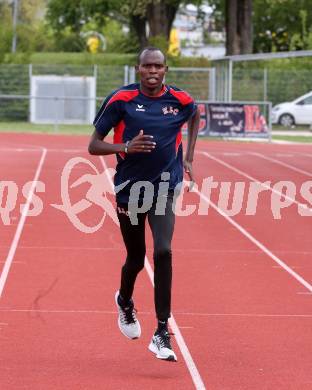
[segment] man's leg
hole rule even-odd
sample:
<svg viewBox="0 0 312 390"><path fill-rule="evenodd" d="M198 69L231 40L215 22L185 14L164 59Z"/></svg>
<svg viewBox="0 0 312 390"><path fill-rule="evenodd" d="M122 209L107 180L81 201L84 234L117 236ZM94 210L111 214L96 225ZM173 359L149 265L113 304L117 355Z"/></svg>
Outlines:
<svg viewBox="0 0 312 390"><path fill-rule="evenodd" d="M146 250L145 241L145 222L146 214L138 214L138 225L132 225L129 216L125 213L127 209L121 206L117 209L117 213L120 224L120 228L126 248L127 252L126 260L122 268L121 275L120 295L126 303L129 302L133 294L134 286L137 275L144 267L144 263ZM119 211L123 209L123 213Z"/></svg>
<svg viewBox="0 0 312 390"><path fill-rule="evenodd" d="M139 338L141 334L141 329L140 324L136 316L136 312L132 298L134 286L137 275L144 267L145 251L145 221L146 215L139 215L139 225L132 225L126 208L119 205L117 209L118 219L119 217L120 227L125 245L127 250L127 256L126 261L122 268L121 277L121 285L120 290L115 293L115 301L119 312L118 319L118 325L121 332L127 337L131 339Z"/></svg>
<svg viewBox="0 0 312 390"><path fill-rule="evenodd" d="M171 308L171 296L172 274L172 259L171 244L174 228L175 220L175 216L172 210L172 196L169 195L167 199L166 209L164 215L155 215L155 205L148 213L148 220L152 232L154 244L154 274L155 296L155 306L157 319L161 321L167 321L170 316Z"/></svg>
<svg viewBox="0 0 312 390"><path fill-rule="evenodd" d="M167 200L165 215L155 215L155 207L152 208L148 214L149 223L152 231L154 243L154 274L155 296L155 306L158 322L157 329L153 336L148 348L155 354L158 359L175 362L177 358L172 348L170 340L170 334L168 330L168 320L171 310L171 295L172 273L172 263L171 242L174 228L175 216L172 210L172 205L173 201L170 195Z"/></svg>

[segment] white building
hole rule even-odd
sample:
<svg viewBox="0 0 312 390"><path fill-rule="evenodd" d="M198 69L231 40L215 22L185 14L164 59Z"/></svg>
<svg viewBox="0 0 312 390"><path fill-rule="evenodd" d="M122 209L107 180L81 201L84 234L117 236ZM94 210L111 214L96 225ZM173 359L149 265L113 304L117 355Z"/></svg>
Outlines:
<svg viewBox="0 0 312 390"><path fill-rule="evenodd" d="M182 5L177 13L173 26L173 27L177 29L180 41L182 42L182 46L202 46L204 43L204 30L209 28L210 17L213 11L211 7L207 5L202 5L201 7L197 7L192 4L187 4L186 6ZM204 18L200 19L199 20L199 16L200 12Z"/></svg>
<svg viewBox="0 0 312 390"><path fill-rule="evenodd" d="M224 44L225 36L224 32L219 32L215 31L213 13L213 8L206 4L201 5L199 8L192 4L180 6L179 12L178 10L173 26L177 30L177 34L180 42L181 50L181 54L187 56L203 56L213 58L220 57L226 54ZM219 44L205 45L204 36L205 32L209 32L210 37L220 42Z"/></svg>

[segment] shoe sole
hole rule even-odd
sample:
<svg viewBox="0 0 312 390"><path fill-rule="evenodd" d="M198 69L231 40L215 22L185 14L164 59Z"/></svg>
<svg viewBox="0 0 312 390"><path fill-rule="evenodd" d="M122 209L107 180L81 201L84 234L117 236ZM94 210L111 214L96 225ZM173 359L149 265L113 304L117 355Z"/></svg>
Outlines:
<svg viewBox="0 0 312 390"><path fill-rule="evenodd" d="M121 333L126 337L131 340L135 340L139 338L141 334L141 328L139 323L140 335L135 337L131 337L129 336L125 333L124 332L121 326L119 315L119 307L117 299L119 294L119 291L117 291L115 295L115 301L118 311L118 326Z"/></svg>
<svg viewBox="0 0 312 390"><path fill-rule="evenodd" d="M168 357L164 357L158 354L158 351L152 342L151 342L148 347L149 351L150 351L156 355L156 359L157 358L164 361L173 362L177 362L177 360L174 355L169 355Z"/></svg>

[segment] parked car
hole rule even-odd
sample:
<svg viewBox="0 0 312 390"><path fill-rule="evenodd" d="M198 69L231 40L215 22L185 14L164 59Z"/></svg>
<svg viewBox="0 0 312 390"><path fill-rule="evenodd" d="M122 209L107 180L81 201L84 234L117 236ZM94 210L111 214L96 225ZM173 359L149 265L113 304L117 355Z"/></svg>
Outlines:
<svg viewBox="0 0 312 390"><path fill-rule="evenodd" d="M297 125L305 124L312 125L312 90L310 92L304 95L299 97L291 102L287 102L281 103L277 105L272 108L272 124L279 124L286 127Z"/></svg>

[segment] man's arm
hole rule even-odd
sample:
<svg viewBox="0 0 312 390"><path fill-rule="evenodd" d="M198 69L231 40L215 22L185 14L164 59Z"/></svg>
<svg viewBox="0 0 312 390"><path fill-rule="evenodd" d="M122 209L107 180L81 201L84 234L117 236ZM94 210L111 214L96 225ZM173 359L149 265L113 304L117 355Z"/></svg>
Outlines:
<svg viewBox="0 0 312 390"><path fill-rule="evenodd" d="M184 159L184 169L186 173L187 173L189 177L191 182L195 182L194 178L192 166L196 141L198 133L199 128L200 116L200 112L198 106L195 114L189 119L188 124L188 125L187 148Z"/></svg>
<svg viewBox="0 0 312 390"><path fill-rule="evenodd" d="M88 150L91 155L106 155L120 153L126 151L126 145L127 147L127 153L131 154L134 153L148 153L152 151L155 147L156 143L152 141L153 136L144 135L143 130L140 130L139 134L126 144L127 143L116 144L112 144L104 141L104 136L100 134L95 130L92 135L89 143Z"/></svg>

